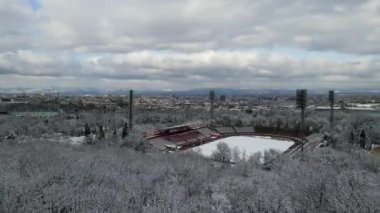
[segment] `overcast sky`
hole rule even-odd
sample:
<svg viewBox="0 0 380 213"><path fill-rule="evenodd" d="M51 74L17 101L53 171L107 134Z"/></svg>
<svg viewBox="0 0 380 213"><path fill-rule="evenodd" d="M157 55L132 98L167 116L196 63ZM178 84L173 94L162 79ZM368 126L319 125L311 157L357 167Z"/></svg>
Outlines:
<svg viewBox="0 0 380 213"><path fill-rule="evenodd" d="M380 89L380 0L106 0L0 0L0 88L25 87L38 88L59 87L133 88L138 90L159 89L173 90L199 88L273 88L293 89L303 87L311 89L334 89L349 88Z"/></svg>

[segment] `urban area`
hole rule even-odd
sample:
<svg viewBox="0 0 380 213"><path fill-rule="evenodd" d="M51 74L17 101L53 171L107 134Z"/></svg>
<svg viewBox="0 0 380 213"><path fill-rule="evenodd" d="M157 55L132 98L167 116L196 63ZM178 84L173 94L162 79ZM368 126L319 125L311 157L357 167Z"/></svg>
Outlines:
<svg viewBox="0 0 380 213"><path fill-rule="evenodd" d="M62 212L81 211L88 208L109 211L132 210L163 211L168 209L173 212L200 211L254 212L267 211L300 211L323 212L333 209L342 212L364 209L374 213L379 209L380 137L380 94L352 94L329 91L324 94L308 94L308 90L298 90L291 94L266 94L225 95L212 90L201 95L180 96L176 95L150 96L131 90L125 95L93 95L89 94L73 95L55 92L45 93L1 93L0 123L2 170L2 196L1 206L8 211L26 211L32 208Z"/></svg>

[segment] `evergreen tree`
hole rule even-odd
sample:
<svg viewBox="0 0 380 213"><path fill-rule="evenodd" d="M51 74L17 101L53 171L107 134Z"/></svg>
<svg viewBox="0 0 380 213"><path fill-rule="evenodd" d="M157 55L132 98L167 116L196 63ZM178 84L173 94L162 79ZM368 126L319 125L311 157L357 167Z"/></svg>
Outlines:
<svg viewBox="0 0 380 213"><path fill-rule="evenodd" d="M359 140L360 146L361 148L365 148L366 138L366 134L364 129L363 129L360 135L360 142Z"/></svg>
<svg viewBox="0 0 380 213"><path fill-rule="evenodd" d="M84 134L86 137L90 135L91 133L91 131L88 123L85 124Z"/></svg>
<svg viewBox="0 0 380 213"><path fill-rule="evenodd" d="M349 143L351 144L354 144L355 138L355 133L353 129L352 129L350 133L349 139Z"/></svg>
<svg viewBox="0 0 380 213"><path fill-rule="evenodd" d="M105 134L103 128L103 126L102 125L98 125L99 132L98 133L98 139L105 139Z"/></svg>
<svg viewBox="0 0 380 213"><path fill-rule="evenodd" d="M126 123L125 121L124 126L122 130L122 137L124 140L125 137L129 135L129 127L127 121Z"/></svg>

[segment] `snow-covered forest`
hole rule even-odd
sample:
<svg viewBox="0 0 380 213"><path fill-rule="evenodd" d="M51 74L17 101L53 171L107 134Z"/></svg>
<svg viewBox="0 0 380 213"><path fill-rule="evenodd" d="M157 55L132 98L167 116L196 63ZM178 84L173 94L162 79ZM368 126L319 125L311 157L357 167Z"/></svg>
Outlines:
<svg viewBox="0 0 380 213"><path fill-rule="evenodd" d="M375 142L380 130L379 117L375 114L336 113L335 127L331 130L327 113L319 112L308 112L305 124L314 132L325 132L330 135L327 147L304 151L302 156L277 161L268 168L264 167L260 157L254 155L245 159L234 159L235 165L212 160L192 152L167 154L158 152L149 147L141 136L142 132L151 130L155 128L195 121L208 123L208 115L206 111L182 111L173 112L168 111L140 112L136 114L134 130L122 139L123 126L127 119L127 114L122 112L115 113L96 111L80 112L74 115L66 114L48 118L37 118L2 116L0 122L1 137L0 150L0 212L7 212L376 212L380 210L380 161L359 146L363 130L365 134L364 140L370 143ZM299 117L298 112L286 111L263 111L252 114L244 112L217 112L213 125L229 125L234 126L255 125L297 128ZM73 145L52 140L56 135L68 137L84 136L87 124L91 133L98 133L99 125L103 126L104 138L97 138L92 145ZM231 155L235 154L230 151L224 153Z"/></svg>

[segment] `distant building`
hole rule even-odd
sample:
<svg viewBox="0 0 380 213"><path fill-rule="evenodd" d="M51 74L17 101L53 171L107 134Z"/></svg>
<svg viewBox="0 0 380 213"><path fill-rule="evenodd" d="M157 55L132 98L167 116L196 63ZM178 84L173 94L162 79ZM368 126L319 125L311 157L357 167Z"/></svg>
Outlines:
<svg viewBox="0 0 380 213"><path fill-rule="evenodd" d="M221 95L219 100L222 102L226 101L226 95Z"/></svg>
<svg viewBox="0 0 380 213"><path fill-rule="evenodd" d="M11 102L11 99L9 98L2 98L2 100L1 98L2 102Z"/></svg>

